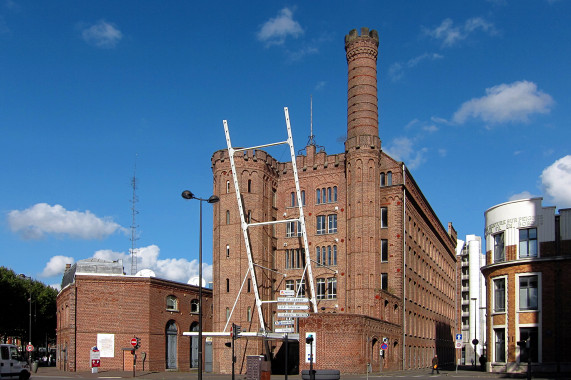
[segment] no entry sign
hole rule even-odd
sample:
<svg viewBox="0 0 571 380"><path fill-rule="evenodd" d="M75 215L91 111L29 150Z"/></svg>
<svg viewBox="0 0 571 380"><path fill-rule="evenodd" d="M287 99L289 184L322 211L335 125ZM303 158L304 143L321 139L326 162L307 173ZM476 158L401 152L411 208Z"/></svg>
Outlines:
<svg viewBox="0 0 571 380"><path fill-rule="evenodd" d="M131 340L131 344L134 348L137 344L137 340L136 338L132 338Z"/></svg>

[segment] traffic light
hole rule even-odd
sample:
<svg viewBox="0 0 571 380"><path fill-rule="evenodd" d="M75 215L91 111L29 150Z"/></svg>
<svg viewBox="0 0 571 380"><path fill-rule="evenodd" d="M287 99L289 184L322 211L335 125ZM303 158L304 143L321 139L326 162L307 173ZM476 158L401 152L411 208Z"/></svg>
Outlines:
<svg viewBox="0 0 571 380"><path fill-rule="evenodd" d="M136 344L134 348L137 349L139 349L141 345L141 343L140 338L136 337Z"/></svg>
<svg viewBox="0 0 571 380"><path fill-rule="evenodd" d="M310 335L306 337L306 344L311 344L313 341L314 340L313 335Z"/></svg>
<svg viewBox="0 0 571 380"><path fill-rule="evenodd" d="M232 324L232 335L233 339L238 339L241 331L241 326L234 324Z"/></svg>

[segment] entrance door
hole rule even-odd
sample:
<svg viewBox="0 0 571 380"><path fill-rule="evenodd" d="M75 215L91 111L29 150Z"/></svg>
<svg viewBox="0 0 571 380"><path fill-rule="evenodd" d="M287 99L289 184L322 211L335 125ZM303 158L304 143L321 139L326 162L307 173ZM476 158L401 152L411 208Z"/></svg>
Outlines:
<svg viewBox="0 0 571 380"><path fill-rule="evenodd" d="M198 336L191 336L190 345L190 367L193 368L198 368L199 364L198 363ZM199 330L199 326L197 322L193 322L190 327L190 332L195 332Z"/></svg>
<svg viewBox="0 0 571 380"><path fill-rule="evenodd" d="M177 369L177 340L178 330L174 321L170 320L167 324L165 333L166 341L166 369Z"/></svg>

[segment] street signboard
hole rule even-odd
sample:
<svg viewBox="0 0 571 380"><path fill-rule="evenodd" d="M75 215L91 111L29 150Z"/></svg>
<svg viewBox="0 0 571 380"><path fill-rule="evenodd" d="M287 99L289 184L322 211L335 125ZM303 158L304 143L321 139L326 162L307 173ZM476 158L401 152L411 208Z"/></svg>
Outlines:
<svg viewBox="0 0 571 380"><path fill-rule="evenodd" d="M276 328L274 331L274 332L279 333L292 333L294 332L294 328L292 327L287 327L285 328Z"/></svg>
<svg viewBox="0 0 571 380"><path fill-rule="evenodd" d="M455 344L455 348L457 349L461 349L462 347L462 342L460 341L456 341Z"/></svg>
<svg viewBox="0 0 571 380"><path fill-rule="evenodd" d="M277 317L288 318L305 318L309 317L309 313L288 312L287 312L279 312L278 314L277 312Z"/></svg>
<svg viewBox="0 0 571 380"><path fill-rule="evenodd" d="M283 289L285 290L280 290L280 296L295 296L295 291L291 289Z"/></svg>
<svg viewBox="0 0 571 380"><path fill-rule="evenodd" d="M387 343L383 343L382 345L381 343L381 349L383 350L387 350L388 348L388 347Z"/></svg>
<svg viewBox="0 0 571 380"><path fill-rule="evenodd" d="M279 320L274 322L274 324L277 326L284 326L293 325L294 323L294 321L292 320Z"/></svg>
<svg viewBox="0 0 571 380"><path fill-rule="evenodd" d="M456 334L456 341L461 341L463 340L463 336L460 332L460 334Z"/></svg>
<svg viewBox="0 0 571 380"><path fill-rule="evenodd" d="M133 347L135 347L137 344L137 340L136 338L132 338L130 342Z"/></svg>
<svg viewBox="0 0 571 380"><path fill-rule="evenodd" d="M307 310L309 309L309 305L297 304L279 304L277 307L278 310Z"/></svg>
<svg viewBox="0 0 571 380"><path fill-rule="evenodd" d="M28 344L26 347L26 351L28 352L32 352L34 350L34 346L32 344Z"/></svg>
<svg viewBox="0 0 571 380"><path fill-rule="evenodd" d="M309 299L305 297L278 297L277 300L279 302L292 302L296 303L297 302L305 302L305 303L309 302Z"/></svg>

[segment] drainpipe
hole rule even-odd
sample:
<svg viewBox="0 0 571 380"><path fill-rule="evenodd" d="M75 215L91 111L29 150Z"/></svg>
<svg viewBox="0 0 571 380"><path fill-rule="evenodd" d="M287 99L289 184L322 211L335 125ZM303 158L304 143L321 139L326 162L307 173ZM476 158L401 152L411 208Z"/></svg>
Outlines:
<svg viewBox="0 0 571 380"><path fill-rule="evenodd" d="M402 251L403 257L402 280L403 285L402 292L403 296L402 297L403 304L402 327L402 369L404 370L406 367L406 326L407 328L406 319L406 195L405 172L405 166L403 162L402 166L403 180L403 222Z"/></svg>

